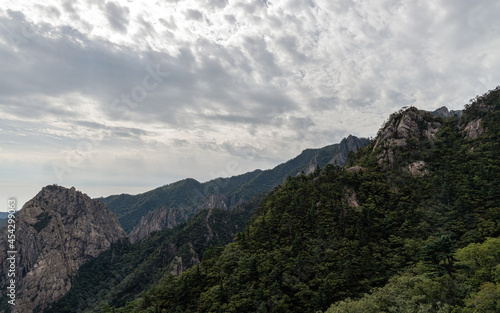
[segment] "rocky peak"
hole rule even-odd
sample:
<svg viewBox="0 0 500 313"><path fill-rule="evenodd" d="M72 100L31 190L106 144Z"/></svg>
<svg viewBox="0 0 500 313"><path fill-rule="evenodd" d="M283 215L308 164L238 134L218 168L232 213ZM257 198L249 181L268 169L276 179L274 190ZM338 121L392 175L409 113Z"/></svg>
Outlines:
<svg viewBox="0 0 500 313"><path fill-rule="evenodd" d="M417 145L424 140L434 141L435 135L441 126L440 117L434 116L429 112L418 109L414 107L407 108L391 115L389 119L379 131L373 150L374 153L377 153L377 159L380 166L387 167L393 167L396 160L401 151L407 150Z"/></svg>
<svg viewBox="0 0 500 313"><path fill-rule="evenodd" d="M352 151L356 151L361 148L365 147L368 140L365 138L359 138L350 134L340 142L340 144L345 150Z"/></svg>
<svg viewBox="0 0 500 313"><path fill-rule="evenodd" d="M41 311L48 304L61 298L71 287L71 281L70 277L76 275L79 268L87 261L98 256L101 252L109 248L111 244L125 238L126 234L113 214L107 209L105 204L92 199L74 188L68 189L54 184L43 188L34 198L27 202L16 215L16 235L15 248L17 252L16 256L16 312L33 312L35 307ZM0 281L1 292L5 293L8 265L5 258L0 258L0 265L1 274ZM4 226L0 234L0 254L7 255L7 232Z"/></svg>
<svg viewBox="0 0 500 313"><path fill-rule="evenodd" d="M336 154L329 162L329 164L334 164L342 166L347 162L349 152L355 152L360 149L365 147L369 144L369 140L365 138L359 138L350 134L349 136L345 138L339 143L340 147L340 153Z"/></svg>
<svg viewBox="0 0 500 313"><path fill-rule="evenodd" d="M370 140L366 138L359 138L355 136L350 135L347 137L342 139L340 143L319 149L317 154L311 159L303 171L298 172L296 175L304 174L308 175L314 172L318 166L323 167L327 164L333 164L338 166L342 166L346 163L348 158L349 152L355 152L360 149L366 147L370 142ZM330 159L324 159L326 153L328 155L332 158Z"/></svg>
<svg viewBox="0 0 500 313"><path fill-rule="evenodd" d="M500 97L500 85L494 89L489 91L481 96L478 96L470 100L470 103L465 106L464 114L459 123L459 127L468 139L476 139L486 132L483 122L487 115L494 114L494 110L498 110L498 104Z"/></svg>
<svg viewBox="0 0 500 313"><path fill-rule="evenodd" d="M438 116L445 118L452 116L456 116L459 117L461 116L463 111L461 110L448 110L448 108L444 106L441 107L430 113L433 115Z"/></svg>

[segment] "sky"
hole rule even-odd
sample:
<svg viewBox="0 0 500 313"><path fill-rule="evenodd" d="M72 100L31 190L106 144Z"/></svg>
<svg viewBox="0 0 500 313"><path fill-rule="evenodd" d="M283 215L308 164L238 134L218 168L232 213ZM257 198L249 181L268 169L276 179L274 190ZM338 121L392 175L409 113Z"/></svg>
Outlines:
<svg viewBox="0 0 500 313"><path fill-rule="evenodd" d="M446 105L449 109L460 109L472 98L500 85L500 2L496 0L365 1L361 0L212 0L113 1L83 0L7 1L0 3L0 211L6 211L7 199L16 197L20 207L44 186L55 183L67 187L73 186L92 197L124 193L136 194L189 177L202 181L239 174L256 169L267 169L294 157L307 148L316 148L340 142L346 136L372 137L391 113L409 105L430 111Z"/></svg>

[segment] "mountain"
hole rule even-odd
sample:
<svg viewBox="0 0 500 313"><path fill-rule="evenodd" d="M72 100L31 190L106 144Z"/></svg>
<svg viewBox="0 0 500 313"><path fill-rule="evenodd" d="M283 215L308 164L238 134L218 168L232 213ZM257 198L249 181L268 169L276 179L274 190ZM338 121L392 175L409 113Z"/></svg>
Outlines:
<svg viewBox="0 0 500 313"><path fill-rule="evenodd" d="M306 150L296 158L271 170L254 172L202 184L190 178L152 191L146 196L113 196L112 200L124 217L142 216L141 225L148 229L143 233L132 231L128 240L119 240L81 266L72 277L70 290L57 301L44 306L46 312L321 312L335 313L352 312L496 312L500 301L500 280L498 274L500 255L500 100L500 86L466 105L462 115L441 116L412 107L392 114L373 140L350 156L341 168L331 152L342 147ZM31 226L42 234L53 219L37 211ZM45 252L46 242L38 242L36 247ZM247 201L248 194L265 191ZM147 207L152 208L142 215L135 213ZM353 146L346 137L343 147ZM48 244L54 256L62 247L52 250ZM63 203L71 201L62 197Z"/></svg>
<svg viewBox="0 0 500 313"><path fill-rule="evenodd" d="M109 311L125 312L314 312L327 310L333 312L497 312L500 299L498 269L500 260L500 139L500 87L469 103L461 116L440 117L412 107L393 114L379 132L375 141L355 154L343 168L330 165L309 175L300 175L290 178L264 198L245 230L223 248L207 250L199 266L187 270L178 276L165 275L161 281L123 306L108 306Z"/></svg>
<svg viewBox="0 0 500 313"><path fill-rule="evenodd" d="M230 243L237 233L243 231L248 220L256 211L264 193L256 194L262 190L266 191L284 181L287 176L304 175L300 172L310 172L329 163L336 164L346 163L348 153L368 144L368 140L349 136L339 144L325 147L321 149L308 149L292 160L278 166L272 170L263 171L259 170L230 178L221 178L202 184L192 179L188 179L156 189L148 193L137 196L122 195L109 197L104 200L111 206L122 207L117 212L127 212L122 216L133 217L134 211L122 210L127 206L149 207L162 205L155 210L151 210L142 217L139 223L129 234L129 243L121 242L114 245L107 251L83 266L76 276L73 287L63 298L47 307L44 312L94 311L106 304L122 306L158 282L161 277L166 274L177 275L199 263L206 250L217 251L216 247L220 247ZM187 202L186 195L194 196L197 201L192 201L191 205L167 205L180 201ZM244 202L238 195L256 195ZM218 191L210 194L204 190ZM201 196L201 189L207 195ZM106 276L106 284L101 283ZM228 194L230 198L220 192Z"/></svg>
<svg viewBox="0 0 500 313"><path fill-rule="evenodd" d="M431 147L435 140L436 134L442 125L442 119L426 111L420 110L414 107L407 108L391 115L389 119L379 131L374 145L371 152L376 156L378 166L385 168L395 168L407 163L410 167L412 162L420 162L421 154L426 147Z"/></svg>
<svg viewBox="0 0 500 313"><path fill-rule="evenodd" d="M431 114L445 118L452 116L456 116L459 117L463 114L463 110L448 110L448 108L444 106L442 107L441 107L432 112L431 113Z"/></svg>
<svg viewBox="0 0 500 313"><path fill-rule="evenodd" d="M1 310L9 310L7 288L11 283L10 279L15 279L15 311L20 313L27 312L39 312L49 304L61 298L72 286L72 278L83 264L96 257L103 251L109 249L112 244L124 239L126 235L115 216L108 210L104 204L89 197L73 188L69 189L54 185L44 187L32 200L31 198L15 216L15 240L10 241L8 235L13 233L7 231L7 225L0 230L0 253L4 256L14 256L15 262L11 263L11 259L3 256L0 260L0 266ZM7 275L14 272L15 276ZM17 251L12 253L6 251ZM12 268L16 269L11 273Z"/></svg>
<svg viewBox="0 0 500 313"><path fill-rule="evenodd" d="M188 213L193 205L192 200L201 198L200 191L202 184L193 179L186 179L164 186L160 187L154 190L141 194L135 196L126 194L117 195L96 199L106 204L109 209L115 214L126 232L129 233L139 222L142 216L146 215L150 211L163 207L170 208L181 208Z"/></svg>
<svg viewBox="0 0 500 313"><path fill-rule="evenodd" d="M123 306L159 282L165 276L178 275L188 268L198 265L204 255L209 254L230 242L238 232L244 231L248 220L256 211L262 197L258 196L250 201L231 210L209 208L203 209L188 221L177 225L171 229L167 228L153 233L136 244L131 244L127 241L119 242L111 246L111 248L81 267L69 292L60 300L46 308L45 313L84 312L97 312L110 310L110 306Z"/></svg>
<svg viewBox="0 0 500 313"><path fill-rule="evenodd" d="M109 196L98 200L105 203L112 212L117 216L125 231L132 234L131 238L134 242L148 234L163 227L174 226L192 216L207 206L232 210L238 205L247 201L256 195L270 190L283 182L289 176L295 176L301 172L310 173L318 166L323 167L328 164L342 165L346 162L348 153L364 147L369 143L369 139L359 138L350 135L338 144L331 145L318 149L306 149L297 157L270 170L259 170L228 178L219 178L203 183L197 181L193 179L185 179L135 196L126 194ZM162 219L161 223L154 222L154 225L148 222L153 216ZM170 224L163 220L168 216L172 216L171 210L175 211L175 218L170 218ZM147 213L158 209L162 211L152 215ZM207 205L216 198L216 205Z"/></svg>

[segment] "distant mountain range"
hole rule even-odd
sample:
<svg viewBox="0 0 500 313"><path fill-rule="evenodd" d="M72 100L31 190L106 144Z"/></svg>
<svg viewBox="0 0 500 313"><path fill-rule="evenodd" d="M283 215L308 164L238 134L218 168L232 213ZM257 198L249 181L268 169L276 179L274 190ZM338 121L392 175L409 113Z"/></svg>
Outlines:
<svg viewBox="0 0 500 313"><path fill-rule="evenodd" d="M350 135L339 143L331 145L318 149L307 149L293 159L268 170L257 170L240 175L227 178L219 178L203 183L197 181L193 179L186 179L137 195L120 194L98 199L106 204L111 211L117 216L124 229L128 233L141 234L133 237L137 240L159 228L155 227L148 230L145 226L151 224L146 220L140 220L144 217L150 220L162 219L158 226L162 225L172 227L186 220L204 208L210 207L227 209L231 210L255 196L261 193L270 191L275 187L284 182L287 177L296 175L302 172L308 174L312 172L318 167L322 168L327 164L335 164L342 166L347 160L348 154L364 147L369 144L369 139L359 138ZM148 215L148 211L163 210L163 213L154 215ZM139 228L134 231L134 227L141 224Z"/></svg>

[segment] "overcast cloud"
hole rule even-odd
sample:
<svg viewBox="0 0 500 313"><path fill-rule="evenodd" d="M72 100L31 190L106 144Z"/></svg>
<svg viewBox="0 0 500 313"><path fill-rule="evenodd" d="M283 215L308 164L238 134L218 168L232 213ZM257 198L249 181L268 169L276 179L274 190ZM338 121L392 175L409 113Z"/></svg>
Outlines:
<svg viewBox="0 0 500 313"><path fill-rule="evenodd" d="M230 176L259 168L266 169L295 156L303 150L336 143L349 134L366 137L373 136L389 114L407 105L432 110L444 105L451 109L460 109L471 98L500 84L500 2L493 0L390 1L316 0L232 1L220 0L116 1L5 1L0 4L0 59L2 71L0 78L0 197L16 196L21 203L34 196L42 186L54 183L75 187L94 197L118 193L137 193L187 177L204 181L220 176Z"/></svg>

